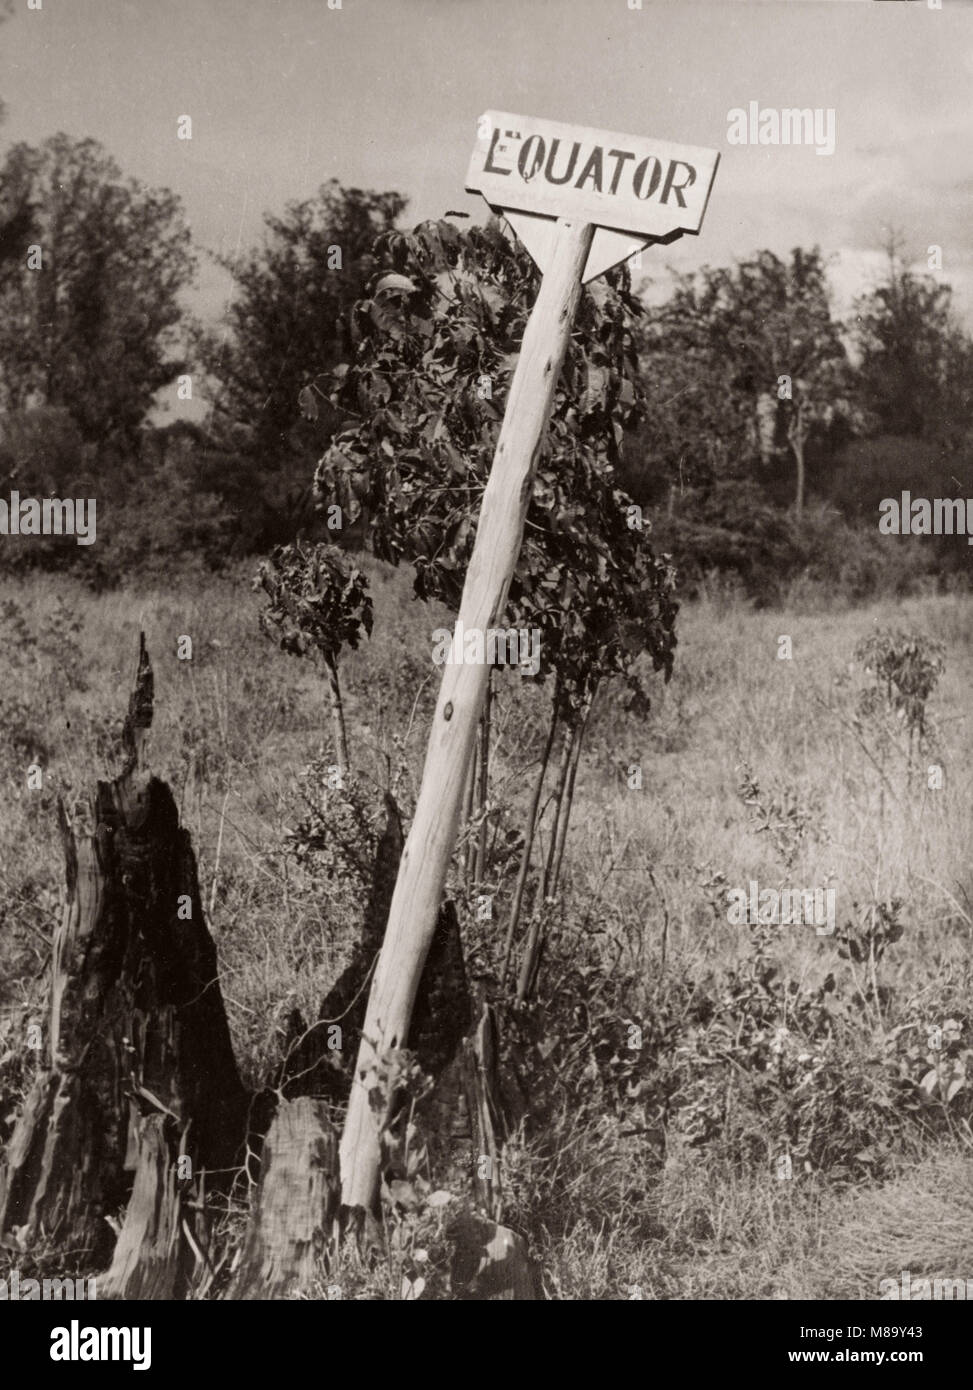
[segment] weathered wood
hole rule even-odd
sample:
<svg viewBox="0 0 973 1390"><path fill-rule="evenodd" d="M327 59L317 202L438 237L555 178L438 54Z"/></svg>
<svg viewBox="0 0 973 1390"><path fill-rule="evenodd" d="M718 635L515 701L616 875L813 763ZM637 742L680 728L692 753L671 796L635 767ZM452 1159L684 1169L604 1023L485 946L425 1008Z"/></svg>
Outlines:
<svg viewBox="0 0 973 1390"><path fill-rule="evenodd" d="M502 1205L500 1163L502 1143L506 1136L503 1120L498 1065L498 1046L495 1012L485 1005L474 1029L463 1041L464 1080L467 1107L471 1118L473 1146L473 1180L479 1204L487 1214L499 1217Z"/></svg>
<svg viewBox="0 0 973 1390"><path fill-rule="evenodd" d="M118 779L98 783L94 803L79 802L71 820L59 809L67 872L66 903L55 936L44 1060L12 1137L0 1181L0 1239L32 1254L56 1247L99 1265L108 1262L115 1239L108 1221L128 1201L135 1148L130 1142L131 1114L171 1113L188 1137L194 1169L224 1170L236 1162L245 1138L247 1096L239 1080L217 977L216 950L204 921L194 854L167 785L139 772L139 752L152 716L152 674L142 637L138 675L124 730L125 765Z"/></svg>
<svg viewBox="0 0 973 1390"><path fill-rule="evenodd" d="M486 664L446 664L433 722L415 815L402 857L384 941L372 985L341 1146L343 1201L347 1207L373 1208L377 1197L380 1161L379 1136L369 1099L379 1061L407 1039L414 1001L436 925L449 861L455 842L464 784L487 682ZM535 470L581 290L581 275L593 235L591 225L562 222L556 251L529 320L511 387L494 462L483 498L475 542L461 600L459 618L464 630L486 631L500 623L519 553Z"/></svg>
<svg viewBox="0 0 973 1390"><path fill-rule="evenodd" d="M134 1184L110 1269L97 1280L100 1299L136 1299L171 1300L185 1297L192 1271L190 1251L182 1235L181 1225L184 1215L176 1175L175 1156L165 1130L172 1123L166 1116L155 1114L142 1118L135 1127L138 1153Z"/></svg>
<svg viewBox="0 0 973 1390"><path fill-rule="evenodd" d="M468 1191L482 1215L499 1221L503 1208L501 1159L503 1144L525 1112L519 1097L513 1098L501 1075L499 1030L496 1009L481 999L473 1026L469 1029L448 1065L444 1067L429 1095L421 1100L414 1115L425 1138L437 1183L457 1192Z"/></svg>
<svg viewBox="0 0 973 1390"><path fill-rule="evenodd" d="M486 111L481 118L466 180L467 191L479 191L492 206L577 221L653 238L672 237L674 233L699 231L720 156L719 151L497 111Z"/></svg>
<svg viewBox="0 0 973 1390"><path fill-rule="evenodd" d="M242 1250L238 1272L226 1297L243 1300L277 1300L296 1296L322 1278L339 1210L338 1137L328 1118L326 1103L302 1096L295 1100L282 1102L264 1142L259 1187Z"/></svg>
<svg viewBox="0 0 973 1390"><path fill-rule="evenodd" d="M487 861L489 837L489 827L486 813L489 799L489 785L492 690L489 667L480 722L479 752L476 759L478 770L477 811L479 818L479 824L474 882L474 893L481 894L487 875Z"/></svg>
<svg viewBox="0 0 973 1390"><path fill-rule="evenodd" d="M446 901L440 910L432 943L423 970L407 1037L407 1047L416 1054L417 1063L428 1076L437 1077L460 1048L463 1038L473 1019L473 1012L459 925L453 901Z"/></svg>

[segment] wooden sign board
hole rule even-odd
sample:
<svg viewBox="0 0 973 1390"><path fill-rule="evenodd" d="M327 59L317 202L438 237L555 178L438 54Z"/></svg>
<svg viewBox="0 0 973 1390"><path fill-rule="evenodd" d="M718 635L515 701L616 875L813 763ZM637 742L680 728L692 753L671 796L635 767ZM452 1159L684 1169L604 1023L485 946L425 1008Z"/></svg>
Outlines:
<svg viewBox="0 0 973 1390"><path fill-rule="evenodd" d="M544 273L524 334L491 470L483 496L474 545L463 587L458 622L463 631L485 630L502 616L520 551L540 451L584 283L646 243L699 230L718 161L717 152L489 112L482 120L466 184L507 215ZM462 796L489 679L486 664L449 663L444 669L411 829L402 854L383 944L373 975L341 1144L342 1203L348 1208L375 1208L381 1169L382 1102L375 1108L384 1059L408 1040L414 1002L435 930L460 819Z"/></svg>
<svg viewBox="0 0 973 1390"><path fill-rule="evenodd" d="M478 121L478 136L466 179L467 190L480 192L491 206L505 214L542 270L551 262L558 216L592 224L597 228L582 279L586 282L650 242L699 232L719 160L717 151L488 110Z"/></svg>

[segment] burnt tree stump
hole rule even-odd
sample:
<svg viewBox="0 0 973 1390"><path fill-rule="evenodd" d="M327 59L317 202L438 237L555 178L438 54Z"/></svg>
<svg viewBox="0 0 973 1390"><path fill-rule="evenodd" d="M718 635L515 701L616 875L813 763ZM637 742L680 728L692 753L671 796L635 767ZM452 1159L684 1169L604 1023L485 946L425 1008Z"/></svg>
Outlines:
<svg viewBox="0 0 973 1390"><path fill-rule="evenodd" d="M0 1242L24 1252L70 1252L78 1264L105 1264L116 1239L108 1221L128 1202L137 1153L136 1121L141 1115L169 1114L194 1169L225 1170L239 1162L245 1138L248 1097L239 1079L217 976L216 948L204 921L195 857L168 785L140 771L139 755L153 710L153 677L142 634L138 671L123 732L125 762L120 776L98 784L93 802L79 802L70 821L62 805L59 815L67 871L66 901L55 935L44 1060L12 1136L0 1178Z"/></svg>
<svg viewBox="0 0 973 1390"><path fill-rule="evenodd" d="M311 1095L341 1106L347 1101L367 1003L369 979L381 945L404 843L400 813L392 795L385 793L385 826L376 851L369 896L364 912L361 935L349 962L322 1001L317 1022L308 1029L298 1010L291 1013L282 1066L275 1082L284 1098ZM459 924L453 902L445 901L440 910L437 927L418 991L408 1042L422 1069L437 1077L456 1051L472 1016ZM339 1024L342 1040L340 1050L333 1051L328 1048L328 1025Z"/></svg>

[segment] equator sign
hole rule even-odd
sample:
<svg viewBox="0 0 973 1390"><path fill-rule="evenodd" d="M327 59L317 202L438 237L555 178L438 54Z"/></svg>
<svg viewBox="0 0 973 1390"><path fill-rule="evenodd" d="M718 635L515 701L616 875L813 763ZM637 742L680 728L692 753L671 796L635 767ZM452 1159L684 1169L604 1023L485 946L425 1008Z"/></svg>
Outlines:
<svg viewBox="0 0 973 1390"><path fill-rule="evenodd" d="M506 216L543 272L507 393L503 420L482 501L451 648L458 651L461 634L494 629L504 610L520 553L533 483L584 283L648 242L699 230L718 160L716 151L671 145L499 113L482 117L466 183ZM415 998L434 935L462 813L461 801L490 678L486 661L445 663L413 819L399 867L382 946L374 971L340 1149L343 1206L371 1210L377 1202L382 1164L381 1105L374 1105L389 1058L409 1035Z"/></svg>
<svg viewBox="0 0 973 1390"><path fill-rule="evenodd" d="M646 241L699 232L719 160L718 151L488 110L478 121L477 138L466 180L467 190L480 192L492 207L548 218L567 217L630 235L607 243L621 255ZM534 255L529 234L523 238ZM514 218L519 233L523 222ZM586 268L585 279L593 278Z"/></svg>

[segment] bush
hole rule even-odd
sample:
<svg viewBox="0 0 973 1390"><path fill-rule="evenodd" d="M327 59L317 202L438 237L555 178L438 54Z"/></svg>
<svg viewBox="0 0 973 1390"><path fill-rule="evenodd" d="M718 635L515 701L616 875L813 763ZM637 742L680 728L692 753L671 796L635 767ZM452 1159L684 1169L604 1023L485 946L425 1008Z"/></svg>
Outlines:
<svg viewBox="0 0 973 1390"><path fill-rule="evenodd" d="M722 481L706 493L686 493L671 514L652 515L653 538L659 549L671 554L677 570L680 597L695 597L710 591L714 575L739 597L746 597L765 607L797 599L837 599L854 604L921 591L932 581L935 587L950 587L953 567L945 565L939 537L882 537L875 526L853 525L825 502L806 510L800 520L771 506L759 485L752 481ZM944 538L958 551L954 538Z"/></svg>

